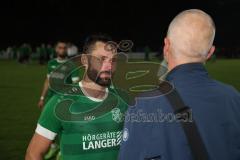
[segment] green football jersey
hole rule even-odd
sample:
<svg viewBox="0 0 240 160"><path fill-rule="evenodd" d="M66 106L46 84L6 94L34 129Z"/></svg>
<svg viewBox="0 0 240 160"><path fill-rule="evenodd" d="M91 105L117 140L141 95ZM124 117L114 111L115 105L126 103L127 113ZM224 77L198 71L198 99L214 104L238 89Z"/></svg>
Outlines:
<svg viewBox="0 0 240 160"><path fill-rule="evenodd" d="M68 95L54 95L46 105L40 117L36 131L39 134L51 140L58 134L60 138L60 149L63 160L117 160L120 144L122 137L122 132L125 112L128 106L118 95L115 90L108 88L106 90L107 95L103 101L95 98L86 96L81 89L81 85L73 89L80 93L74 96Z"/></svg>
<svg viewBox="0 0 240 160"><path fill-rule="evenodd" d="M51 73L58 67L62 64L66 62L67 60L68 59L64 60L59 60L56 58L57 59L53 59L48 62L47 69L47 77L49 78ZM72 84L72 83L80 81L79 80L79 73L77 69L76 71L75 71L66 79L66 83L68 84ZM47 103L47 102L55 93L50 87L48 90L47 96L45 100L45 103Z"/></svg>
<svg viewBox="0 0 240 160"><path fill-rule="evenodd" d="M53 71L60 65L66 62L67 60L68 59L64 60L59 60L56 58L57 59L53 59L48 62L47 69L47 76L49 77L52 71ZM79 73L77 72L73 72L71 76L67 78L69 79L65 80L67 81L67 83L71 84L73 82L78 80L79 78Z"/></svg>

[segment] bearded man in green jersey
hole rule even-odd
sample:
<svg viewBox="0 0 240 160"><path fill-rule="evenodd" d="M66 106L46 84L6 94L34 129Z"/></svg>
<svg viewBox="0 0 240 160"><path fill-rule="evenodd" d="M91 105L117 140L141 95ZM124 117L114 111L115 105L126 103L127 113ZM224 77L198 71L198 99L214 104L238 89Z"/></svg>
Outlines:
<svg viewBox="0 0 240 160"><path fill-rule="evenodd" d="M107 50L106 45L111 39L103 35L95 35L88 38L83 48L83 54L81 57L81 62L85 67L86 71L82 81L80 81L78 86L74 86L74 91L78 93L73 95L64 94L54 95L46 105L39 119L36 130L27 150L26 160L41 160L44 154L57 134L60 136L60 145L61 155L63 160L117 160L119 147L122 135L122 130L124 118L124 114L127 108L127 104L120 98L114 88L109 87L111 84L111 79L116 68L115 50Z"/></svg>
<svg viewBox="0 0 240 160"><path fill-rule="evenodd" d="M56 58L49 61L47 65L47 76L44 82L44 84L40 99L38 103L38 107L41 108L43 108L44 104L53 96L54 92L54 91L49 88L49 79L51 72L55 70L58 66L66 62L67 60L67 46L66 42L62 41L58 41L56 44L55 51L57 55L57 57ZM67 78L67 83L76 83L79 81L79 77L78 72L73 72L73 74Z"/></svg>

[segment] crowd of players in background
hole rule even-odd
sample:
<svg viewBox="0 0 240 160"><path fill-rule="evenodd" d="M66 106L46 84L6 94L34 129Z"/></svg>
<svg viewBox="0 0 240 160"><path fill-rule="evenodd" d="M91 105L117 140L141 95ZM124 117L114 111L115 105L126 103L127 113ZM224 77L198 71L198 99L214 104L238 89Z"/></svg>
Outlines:
<svg viewBox="0 0 240 160"><path fill-rule="evenodd" d="M20 63L28 63L32 60L38 60L39 64L43 65L47 63L50 59L56 58L55 47L54 45L48 44L44 44L44 43L39 46L35 47L32 47L29 43L25 43L20 46L16 47L17 46L10 46L4 50L0 50L0 59L14 59L18 61ZM217 47L214 56L210 60L215 61L217 57L226 58L240 58L240 47ZM70 58L80 53L77 46L74 44L68 41L67 46L67 54ZM144 59L146 60L150 60L149 56L152 51L153 51L150 47L146 45L146 46L134 49L136 50L134 51L144 54ZM162 48L160 48L158 53L157 51L155 57L162 59Z"/></svg>
<svg viewBox="0 0 240 160"><path fill-rule="evenodd" d="M0 51L0 57L2 57L5 59L15 59L20 63L28 63L32 60L38 60L39 64L45 64L51 59L55 58L56 56L55 50L55 46L50 44L42 44L39 46L35 48L33 48L30 44L26 43L25 43L18 47L14 46L13 47L9 47L5 50ZM69 42L68 44L67 42L67 53L68 57L72 57L78 54L78 47L75 45Z"/></svg>

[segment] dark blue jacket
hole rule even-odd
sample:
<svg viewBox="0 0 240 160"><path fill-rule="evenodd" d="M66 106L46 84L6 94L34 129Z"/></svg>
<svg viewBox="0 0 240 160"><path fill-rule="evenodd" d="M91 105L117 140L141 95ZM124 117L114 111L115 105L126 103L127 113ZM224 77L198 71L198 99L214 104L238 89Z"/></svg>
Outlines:
<svg viewBox="0 0 240 160"><path fill-rule="evenodd" d="M240 94L232 87L221 83L214 80L209 77L207 72L202 64L198 63L190 63L177 66L168 74L167 79L177 89L185 104L191 108L192 114L191 114L197 126L211 160L240 160ZM160 97L139 99L136 106L130 107L126 115L125 125L123 133L123 140L121 144L119 159L122 160L143 160L146 158L150 158L158 160L193 160L192 155L184 132L179 122L177 122L171 117L173 114L173 110L165 96L158 96Z"/></svg>

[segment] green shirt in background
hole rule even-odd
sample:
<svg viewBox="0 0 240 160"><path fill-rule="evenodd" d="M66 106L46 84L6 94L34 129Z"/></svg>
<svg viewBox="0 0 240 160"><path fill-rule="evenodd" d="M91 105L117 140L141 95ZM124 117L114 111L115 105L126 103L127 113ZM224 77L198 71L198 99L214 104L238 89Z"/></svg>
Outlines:
<svg viewBox="0 0 240 160"><path fill-rule="evenodd" d="M66 62L67 60L68 59L64 60L59 60L56 58L51 60L50 60L47 65L47 77L49 78L51 73L58 67L62 64ZM79 81L79 75L80 77L79 70L77 70L75 71L66 79L66 83L68 84L72 84ZM45 102L46 104L48 100L53 96L55 92L50 88L48 90L47 97L45 98Z"/></svg>

